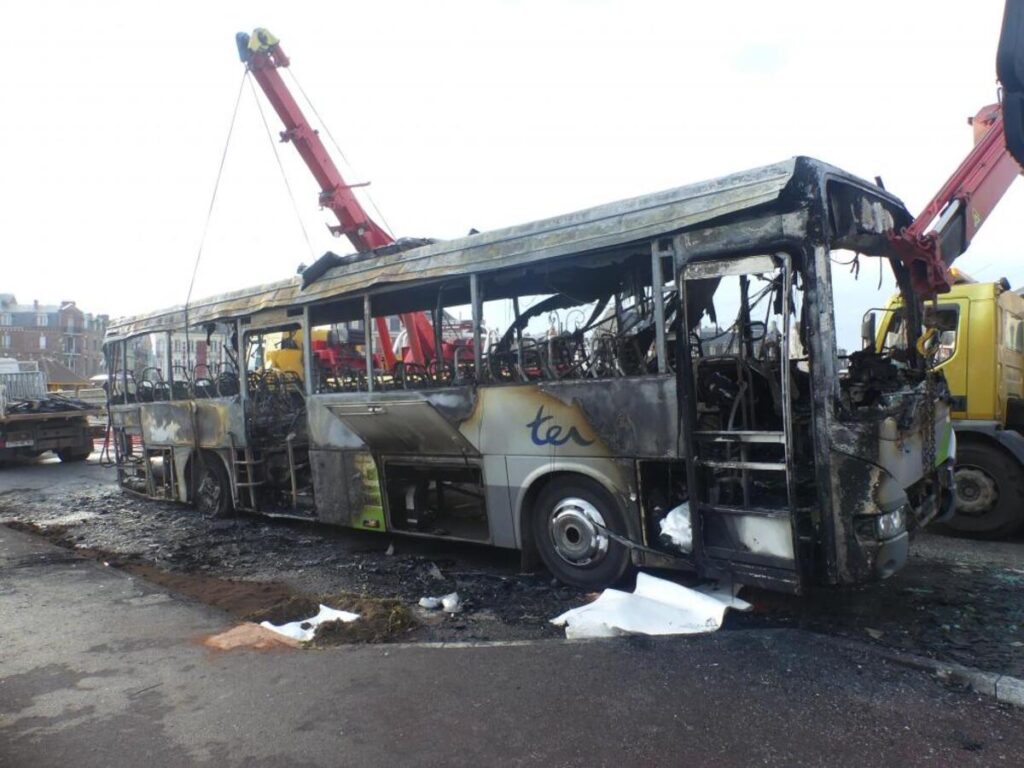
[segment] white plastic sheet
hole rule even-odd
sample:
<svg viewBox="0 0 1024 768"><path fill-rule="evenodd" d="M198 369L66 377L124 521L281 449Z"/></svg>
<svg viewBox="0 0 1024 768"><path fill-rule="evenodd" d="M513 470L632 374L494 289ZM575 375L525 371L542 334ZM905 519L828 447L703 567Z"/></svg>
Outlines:
<svg viewBox="0 0 1024 768"><path fill-rule="evenodd" d="M735 597L731 589L715 585L693 589L640 572L633 594L608 588L592 603L569 611L551 620L554 625L565 627L566 637L571 639L615 636L631 634L658 635L675 635L709 633L721 628L726 609L749 610L751 605Z"/></svg>
<svg viewBox="0 0 1024 768"><path fill-rule="evenodd" d="M692 551L692 533L691 518L689 502L684 502L670 511L660 522L660 533L672 544L682 551L688 553Z"/></svg>
<svg viewBox="0 0 1024 768"><path fill-rule="evenodd" d="M307 642L313 639L317 627L323 623L333 621L351 622L359 619L359 614L333 609L321 604L317 615L308 619L288 623L281 625L275 625L267 621L261 622L260 626L301 642Z"/></svg>
<svg viewBox="0 0 1024 768"><path fill-rule="evenodd" d="M461 600L457 592L453 592L442 596L425 596L419 600L419 606L429 610L435 610L440 607L447 613L456 613L462 610L462 605Z"/></svg>

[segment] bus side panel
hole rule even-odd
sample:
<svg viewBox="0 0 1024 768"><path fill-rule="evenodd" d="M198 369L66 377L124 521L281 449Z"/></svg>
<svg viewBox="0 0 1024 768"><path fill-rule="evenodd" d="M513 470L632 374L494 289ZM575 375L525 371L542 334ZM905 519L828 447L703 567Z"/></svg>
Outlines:
<svg viewBox="0 0 1024 768"><path fill-rule="evenodd" d="M236 445L244 444L244 425L241 406L237 398L145 403L140 406L142 434L147 448L196 445L193 421L198 427L199 445L205 449L230 448L233 436Z"/></svg>
<svg viewBox="0 0 1024 768"><path fill-rule="evenodd" d="M461 433L485 455L537 456L549 460L565 457L642 458L678 458L678 421L674 377L669 375L582 381L548 382L506 386L480 387L474 413L460 427Z"/></svg>
<svg viewBox="0 0 1024 768"><path fill-rule="evenodd" d="M310 449L310 459L318 519L325 523L383 532L386 528L379 473L370 451Z"/></svg>
<svg viewBox="0 0 1024 768"><path fill-rule="evenodd" d="M483 476L488 525L493 546L509 548L520 548L522 544L518 529L515 525L512 512L510 486L506 456L483 456Z"/></svg>

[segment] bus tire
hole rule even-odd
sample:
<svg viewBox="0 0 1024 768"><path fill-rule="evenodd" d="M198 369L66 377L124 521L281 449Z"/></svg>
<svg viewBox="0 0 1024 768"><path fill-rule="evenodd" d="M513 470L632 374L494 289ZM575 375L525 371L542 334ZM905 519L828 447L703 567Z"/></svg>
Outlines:
<svg viewBox="0 0 1024 768"><path fill-rule="evenodd" d="M82 462L88 459L92 451L83 449L60 449L56 451L58 457L62 463ZM40 452L37 456L42 454Z"/></svg>
<svg viewBox="0 0 1024 768"><path fill-rule="evenodd" d="M228 517L232 510L232 502L231 487L228 475L220 458L214 454L208 454L203 456L196 467L195 484L193 499L195 506L204 517L213 518L221 518Z"/></svg>
<svg viewBox="0 0 1024 768"><path fill-rule="evenodd" d="M624 516L618 505L608 492L595 481L579 476L554 478L540 493L531 511L531 530L535 546L546 567L559 581L578 588L592 590L612 585L622 578L630 566L630 553L627 547L611 539L599 529L598 525L620 535L626 535Z"/></svg>
<svg viewBox="0 0 1024 768"><path fill-rule="evenodd" d="M1000 448L975 440L962 442L958 447L954 475L956 511L952 519L943 525L946 530L961 536L982 539L998 539L1008 537L1024 528L1024 505L1020 504L1024 496L1024 468Z"/></svg>

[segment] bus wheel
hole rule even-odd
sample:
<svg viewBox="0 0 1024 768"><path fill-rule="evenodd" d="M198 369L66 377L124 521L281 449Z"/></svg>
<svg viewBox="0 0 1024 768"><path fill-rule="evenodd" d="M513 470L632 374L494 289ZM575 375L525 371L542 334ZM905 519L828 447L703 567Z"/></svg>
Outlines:
<svg viewBox="0 0 1024 768"><path fill-rule="evenodd" d="M539 555L550 572L561 582L584 589L597 589L613 584L624 575L630 564L630 554L627 548L611 539L602 529L624 535L626 531L623 516L617 504L601 486L590 480L576 477L564 480L555 480L542 491L532 511L532 533Z"/></svg>
<svg viewBox="0 0 1024 768"><path fill-rule="evenodd" d="M222 463L217 456L206 456L200 463L197 473L194 497L194 502L200 513L206 517L215 518L222 518L229 515L232 507L231 488L229 479Z"/></svg>
<svg viewBox="0 0 1024 768"><path fill-rule="evenodd" d="M954 476L956 503L955 516L944 525L949 530L958 534L975 538L996 539L1007 537L1024 527L1024 507L1019 503L1024 496L1024 470L1002 451L997 448L976 442L965 442L958 447Z"/></svg>
<svg viewBox="0 0 1024 768"><path fill-rule="evenodd" d="M91 450L58 449L56 452L59 458L62 463L81 462L87 460L91 454Z"/></svg>

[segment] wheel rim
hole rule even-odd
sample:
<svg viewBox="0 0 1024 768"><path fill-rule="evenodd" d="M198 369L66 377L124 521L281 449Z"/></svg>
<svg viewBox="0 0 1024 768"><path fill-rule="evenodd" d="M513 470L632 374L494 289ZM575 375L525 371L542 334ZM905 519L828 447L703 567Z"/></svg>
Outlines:
<svg viewBox="0 0 1024 768"><path fill-rule="evenodd" d="M979 467L969 466L958 466L954 474L957 514L966 516L979 517L993 510L997 504L999 499L998 485L993 477Z"/></svg>
<svg viewBox="0 0 1024 768"><path fill-rule="evenodd" d="M577 497L569 497L561 500L553 506L549 519L549 534L555 551L562 560L575 567L582 567L596 565L604 559L608 551L610 539L602 530L605 526L604 518L593 504Z"/></svg>
<svg viewBox="0 0 1024 768"><path fill-rule="evenodd" d="M203 474L197 489L197 498L199 509L205 513L216 511L219 507L222 496L224 490L218 478L214 472L208 469Z"/></svg>

